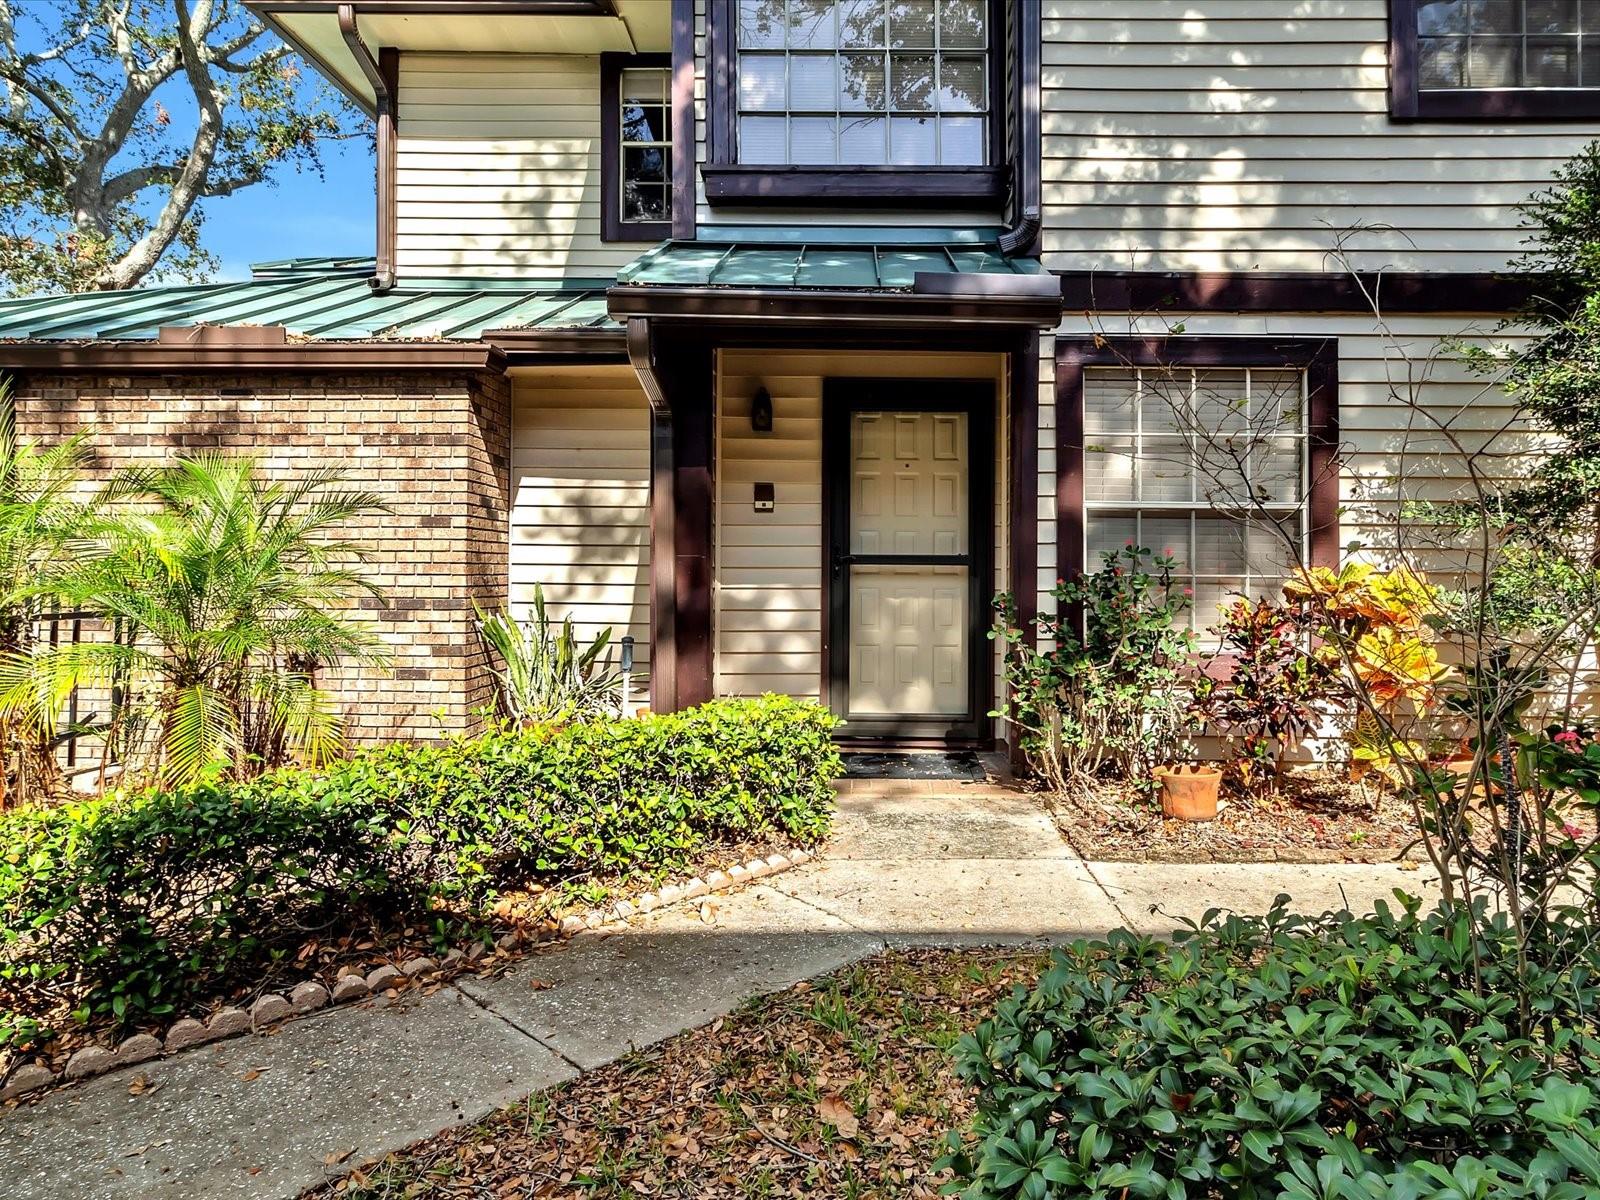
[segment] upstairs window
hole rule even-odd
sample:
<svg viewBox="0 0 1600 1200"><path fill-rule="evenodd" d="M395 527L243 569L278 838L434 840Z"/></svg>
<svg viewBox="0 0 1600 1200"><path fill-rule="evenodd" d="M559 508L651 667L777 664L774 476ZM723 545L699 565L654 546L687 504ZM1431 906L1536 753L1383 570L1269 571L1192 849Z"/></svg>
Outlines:
<svg viewBox="0 0 1600 1200"><path fill-rule="evenodd" d="M1391 112L1402 119L1477 120L1538 120L1591 119L1600 112L1600 0L1391 0Z"/></svg>
<svg viewBox="0 0 1600 1200"><path fill-rule="evenodd" d="M603 241L656 241L670 236L672 185L671 71L668 56L605 54L601 58L602 118Z"/></svg>
<svg viewBox="0 0 1600 1200"><path fill-rule="evenodd" d="M977 167L991 162L991 26L989 0L736 0L736 162L806 166Z"/></svg>

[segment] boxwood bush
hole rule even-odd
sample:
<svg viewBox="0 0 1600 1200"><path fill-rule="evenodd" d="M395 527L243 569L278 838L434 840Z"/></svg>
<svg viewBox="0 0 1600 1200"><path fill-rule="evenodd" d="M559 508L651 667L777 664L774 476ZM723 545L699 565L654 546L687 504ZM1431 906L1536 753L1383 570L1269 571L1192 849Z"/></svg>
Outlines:
<svg viewBox="0 0 1600 1200"><path fill-rule="evenodd" d="M0 1048L32 1020L68 1004L85 1016L108 1016L125 1025L173 1013L299 945L314 930L359 928L366 920L418 919L441 905L471 918L505 886L603 875L669 871L720 844L776 835L810 844L829 827L839 759L831 740L833 718L815 705L772 697L717 701L683 713L502 730L438 745L399 744L362 752L323 771L280 770L246 783L212 783L0 815Z"/></svg>
<svg viewBox="0 0 1600 1200"><path fill-rule="evenodd" d="M967 1137L951 1136L952 1190L975 1200L1062 1197L1276 1197L1282 1200L1479 1200L1522 1196L1564 1200L1600 1195L1600 1041L1596 1040L1597 954L1585 922L1563 922L1540 944L1540 966L1516 968L1514 938L1496 917L1439 908L1424 914L1414 899L1360 919L1345 913L1310 919L1289 916L1280 905L1265 918L1209 917L1172 945L1124 932L1060 950L1032 990L1019 989L956 1048L957 1072L978 1090L978 1113Z"/></svg>

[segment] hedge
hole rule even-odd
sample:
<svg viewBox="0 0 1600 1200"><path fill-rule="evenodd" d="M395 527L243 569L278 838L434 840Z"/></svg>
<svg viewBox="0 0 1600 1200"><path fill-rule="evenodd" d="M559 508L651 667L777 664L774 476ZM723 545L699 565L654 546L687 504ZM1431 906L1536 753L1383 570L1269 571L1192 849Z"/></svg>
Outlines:
<svg viewBox="0 0 1600 1200"><path fill-rule="evenodd" d="M1600 1195L1600 1042L1596 1025L1600 958L1586 920L1554 926L1518 984L1517 948L1504 920L1404 898L1398 913L1381 904L1373 916L1292 917L1280 906L1265 917L1210 917L1176 945L1120 931L1104 941L1062 948L1031 991L1020 988L956 1047L957 1072L978 1091L977 1115L967 1137L951 1135L952 1190L972 1200L1252 1197L1282 1200L1579 1200ZM1518 986L1537 1018L1533 1035L1518 1035Z"/></svg>
<svg viewBox="0 0 1600 1200"><path fill-rule="evenodd" d="M831 740L833 717L817 706L771 696L759 700L721 700L681 713L496 731L439 745L400 744L362 752L322 772L284 769L252 781L103 798L0 815L0 1047L32 1017L69 1004L83 1017L108 1016L125 1026L173 1013L298 946L312 930L376 920L419 919L443 905L458 914L480 914L502 886L675 869L718 844L776 835L811 844L828 831L839 759Z"/></svg>

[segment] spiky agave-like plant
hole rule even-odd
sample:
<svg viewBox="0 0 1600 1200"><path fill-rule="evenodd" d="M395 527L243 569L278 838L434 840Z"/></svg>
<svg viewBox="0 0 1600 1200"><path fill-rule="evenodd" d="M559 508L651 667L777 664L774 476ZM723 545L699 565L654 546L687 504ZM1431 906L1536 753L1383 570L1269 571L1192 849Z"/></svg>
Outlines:
<svg viewBox="0 0 1600 1200"><path fill-rule="evenodd" d="M606 653L613 631L607 626L586 647L580 644L570 614L557 625L549 615L542 586L535 585L530 618L519 624L507 612L477 613L481 638L502 663L495 673L507 714L517 722L560 721L607 711L616 707L621 678L611 670Z"/></svg>

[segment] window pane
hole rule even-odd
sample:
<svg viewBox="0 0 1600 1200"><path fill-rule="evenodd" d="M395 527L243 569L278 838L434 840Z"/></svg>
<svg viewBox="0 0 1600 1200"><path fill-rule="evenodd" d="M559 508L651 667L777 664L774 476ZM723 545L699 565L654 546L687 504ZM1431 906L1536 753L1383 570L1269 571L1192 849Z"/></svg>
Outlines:
<svg viewBox="0 0 1600 1200"><path fill-rule="evenodd" d="M760 48L782 48L784 44L785 10L784 0L739 0L738 43L741 49Z"/></svg>
<svg viewBox="0 0 1600 1200"><path fill-rule="evenodd" d="M1133 476L1134 472L1133 441L1127 438L1097 438L1085 448L1084 464L1085 478L1085 499L1090 502L1129 500L1134 498Z"/></svg>
<svg viewBox="0 0 1600 1200"><path fill-rule="evenodd" d="M666 109L656 105L625 105L622 111L622 136L624 141L635 142L664 142L670 140Z"/></svg>
<svg viewBox="0 0 1600 1200"><path fill-rule="evenodd" d="M1146 436L1136 467L1136 498L1146 502L1188 502L1195 498L1193 469L1189 444L1182 439L1152 439Z"/></svg>
<svg viewBox="0 0 1600 1200"><path fill-rule="evenodd" d="M846 117L841 119L839 135L839 162L856 165L886 165L888 161L887 136L887 119L880 116L864 117Z"/></svg>
<svg viewBox="0 0 1600 1200"><path fill-rule="evenodd" d="M739 97L741 109L747 110L783 112L785 103L785 59L781 56L759 56L743 55L739 62Z"/></svg>
<svg viewBox="0 0 1600 1200"><path fill-rule="evenodd" d="M1425 37L1432 35L1463 33L1467 30L1467 18L1468 0L1425 0L1418 7L1417 21L1419 34Z"/></svg>
<svg viewBox="0 0 1600 1200"><path fill-rule="evenodd" d="M1247 432L1249 428L1249 411L1244 371L1199 371L1196 377L1191 424L1193 430L1232 436Z"/></svg>
<svg viewBox="0 0 1600 1200"><path fill-rule="evenodd" d="M770 164L787 162L786 132L787 118L780 117L744 117L740 119L739 134L740 160L747 163Z"/></svg>
<svg viewBox="0 0 1600 1200"><path fill-rule="evenodd" d="M1298 439L1273 439L1252 447L1251 463L1255 496L1262 501L1272 503L1288 503L1298 499L1302 491L1301 466L1301 447Z"/></svg>
<svg viewBox="0 0 1600 1200"><path fill-rule="evenodd" d="M1155 555L1175 558L1177 573L1187 574L1192 557L1190 543L1190 520L1187 515L1175 517L1160 517L1145 515L1140 524L1140 544Z"/></svg>
<svg viewBox="0 0 1600 1200"><path fill-rule="evenodd" d="M788 161L798 164L834 164L837 160L835 137L836 122L834 117L791 117L790 122L790 157Z"/></svg>
<svg viewBox="0 0 1600 1200"><path fill-rule="evenodd" d="M1600 38L1591 39L1586 37L1581 62L1582 87L1600 87Z"/></svg>
<svg viewBox="0 0 1600 1200"><path fill-rule="evenodd" d="M1160 369L1143 371L1143 388L1140 407L1140 419L1144 434L1183 434L1191 428L1192 421L1188 414L1193 378L1188 370L1179 368L1169 372Z"/></svg>
<svg viewBox="0 0 1600 1200"><path fill-rule="evenodd" d="M668 153L664 148L649 147L645 148L626 148L623 152L624 179L631 181L658 183L665 181L669 176Z"/></svg>
<svg viewBox="0 0 1600 1200"><path fill-rule="evenodd" d="M932 107L935 59L931 56L913 55L890 55L890 86L893 109L903 111L931 111Z"/></svg>
<svg viewBox="0 0 1600 1200"><path fill-rule="evenodd" d="M624 184L622 220L627 221L647 221L664 220L668 218L667 190L664 186L629 182Z"/></svg>
<svg viewBox="0 0 1600 1200"><path fill-rule="evenodd" d="M886 107L886 66L883 54L854 54L842 56L839 61L840 84L839 93L840 108L849 111L865 111L882 112Z"/></svg>
<svg viewBox="0 0 1600 1200"><path fill-rule="evenodd" d="M1600 0L1578 0L1578 13L1580 28L1585 33L1600 32Z"/></svg>
<svg viewBox="0 0 1600 1200"><path fill-rule="evenodd" d="M909 117L895 117L890 120L891 161L895 165L933 165L936 161L936 128L932 118Z"/></svg>
<svg viewBox="0 0 1600 1200"><path fill-rule="evenodd" d="M1509 87L1518 85L1520 78L1519 64L1520 42L1514 39L1473 38L1469 45L1467 61L1467 79L1470 86L1480 88Z"/></svg>
<svg viewBox="0 0 1600 1200"><path fill-rule="evenodd" d="M1424 89L1457 88L1464 85L1464 71L1466 55L1466 40L1461 38L1430 38L1419 41L1419 86Z"/></svg>
<svg viewBox="0 0 1600 1200"><path fill-rule="evenodd" d="M1578 16L1576 0L1527 0L1525 13L1526 31L1530 34L1572 33L1578 29Z"/></svg>
<svg viewBox="0 0 1600 1200"><path fill-rule="evenodd" d="M942 48L982 48L986 46L985 13L984 0L943 0L939 15L940 44Z"/></svg>
<svg viewBox="0 0 1600 1200"><path fill-rule="evenodd" d="M1302 536L1299 514L1285 514L1277 519L1277 524L1269 524L1260 517L1253 518L1249 525L1246 538L1247 564L1252 574L1259 577L1265 585L1279 584L1289 576L1291 566L1300 558L1297 552ZM1294 539L1296 551L1291 551L1288 538Z"/></svg>
<svg viewBox="0 0 1600 1200"><path fill-rule="evenodd" d="M885 22L886 10L884 0L841 0L838 17L839 45L845 48L877 48L885 45Z"/></svg>
<svg viewBox="0 0 1600 1200"><path fill-rule="evenodd" d="M1252 428L1263 434L1298 432L1301 427L1303 400L1303 373L1296 371L1253 370L1250 375L1251 396L1250 403Z"/></svg>
<svg viewBox="0 0 1600 1200"><path fill-rule="evenodd" d="M1085 373L1084 386L1085 431L1089 433L1116 432L1132 432L1135 426L1134 399L1138 389L1138 375L1133 372L1093 370Z"/></svg>
<svg viewBox="0 0 1600 1200"><path fill-rule="evenodd" d="M945 56L940 63L939 106L941 112L980 112L988 109L983 59Z"/></svg>
<svg viewBox="0 0 1600 1200"><path fill-rule="evenodd" d="M789 48L797 50L810 49L834 49L837 43L833 0L789 0Z"/></svg>
<svg viewBox="0 0 1600 1200"><path fill-rule="evenodd" d="M1131 514L1114 513L1110 514L1093 514L1087 518L1085 531L1086 539L1085 568L1090 572L1098 571L1103 565L1103 555L1107 553L1120 553L1127 545L1135 540L1135 517Z"/></svg>
<svg viewBox="0 0 1600 1200"><path fill-rule="evenodd" d="M1245 526L1240 522L1224 516L1205 513L1196 516L1194 567L1196 574L1242 578L1246 572L1245 537Z"/></svg>
<svg viewBox="0 0 1600 1200"><path fill-rule="evenodd" d="M1471 33L1510 34L1522 32L1522 0L1472 0L1469 12L1469 29Z"/></svg>
<svg viewBox="0 0 1600 1200"><path fill-rule="evenodd" d="M932 48L935 44L935 0L889 0L889 45L896 48Z"/></svg>
<svg viewBox="0 0 1600 1200"><path fill-rule="evenodd" d="M669 72L658 68L641 69L629 68L621 72L621 95L624 102L635 102L647 104L664 105L667 100L667 81Z"/></svg>
<svg viewBox="0 0 1600 1200"><path fill-rule="evenodd" d="M1533 87L1564 87L1577 86L1579 82L1578 45L1576 38L1549 39L1530 39L1527 45L1527 64L1526 85Z"/></svg>
<svg viewBox="0 0 1600 1200"><path fill-rule="evenodd" d="M833 112L836 105L836 59L830 55L798 55L790 57L789 82L789 111L794 112Z"/></svg>
<svg viewBox="0 0 1600 1200"><path fill-rule="evenodd" d="M985 117L945 117L940 119L941 138L940 157L941 164L955 166L966 165L981 166L986 162L985 147Z"/></svg>

